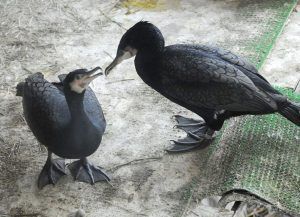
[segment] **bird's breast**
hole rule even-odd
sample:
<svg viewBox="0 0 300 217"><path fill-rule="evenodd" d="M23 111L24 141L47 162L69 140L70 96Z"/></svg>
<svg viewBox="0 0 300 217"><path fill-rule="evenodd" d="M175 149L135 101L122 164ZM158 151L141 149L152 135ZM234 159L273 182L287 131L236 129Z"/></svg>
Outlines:
<svg viewBox="0 0 300 217"><path fill-rule="evenodd" d="M94 153L100 145L102 137L102 132L94 126L89 125L85 126L84 121L81 126L75 124L71 125L64 130L58 132L52 142L52 145L49 146L49 149L57 155L61 157L73 159L79 158L86 157Z"/></svg>

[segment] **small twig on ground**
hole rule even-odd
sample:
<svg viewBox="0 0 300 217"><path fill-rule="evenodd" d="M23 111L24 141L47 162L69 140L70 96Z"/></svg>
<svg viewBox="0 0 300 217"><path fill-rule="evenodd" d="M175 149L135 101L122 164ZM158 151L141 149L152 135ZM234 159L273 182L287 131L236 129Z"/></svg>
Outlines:
<svg viewBox="0 0 300 217"><path fill-rule="evenodd" d="M24 67L22 67L22 69L31 74L34 73L28 69Z"/></svg>
<svg viewBox="0 0 300 217"><path fill-rule="evenodd" d="M131 81L136 79L123 79L121 80L111 81L106 83L106 84L119 83L117 82Z"/></svg>
<svg viewBox="0 0 300 217"><path fill-rule="evenodd" d="M266 207L261 207L261 208L253 210L251 213L247 215L247 217L251 217L260 216L260 214L262 214L269 211L268 210Z"/></svg>
<svg viewBox="0 0 300 217"><path fill-rule="evenodd" d="M114 4L109 11L112 11L120 2L120 0L117 0Z"/></svg>
<svg viewBox="0 0 300 217"><path fill-rule="evenodd" d="M32 217L36 217L42 215L38 213L33 213L31 214L26 214L16 215L13 217L26 217L24 216L30 217L28 216Z"/></svg>
<svg viewBox="0 0 300 217"><path fill-rule="evenodd" d="M14 143L12 148L8 156L9 159L13 154L17 143Z"/></svg>
<svg viewBox="0 0 300 217"><path fill-rule="evenodd" d="M153 160L153 161L162 159L162 157L149 157L151 158L146 158L136 159L123 164L121 164L109 169L110 170L107 170L112 172L117 170L122 167L135 163L143 161L148 161Z"/></svg>
<svg viewBox="0 0 300 217"><path fill-rule="evenodd" d="M182 217L186 216L186 214L189 208L190 204L191 203L194 192L195 191L192 191L190 196L184 209L181 216Z"/></svg>
<svg viewBox="0 0 300 217"><path fill-rule="evenodd" d="M109 181L106 182L114 189L116 189L116 187Z"/></svg>
<svg viewBox="0 0 300 217"><path fill-rule="evenodd" d="M108 52L104 51L102 51L112 59L114 59Z"/></svg>
<svg viewBox="0 0 300 217"><path fill-rule="evenodd" d="M25 214L15 214L11 215L13 214L8 214L0 213L1 216L6 216L21 217L37 217L41 215L40 213Z"/></svg>
<svg viewBox="0 0 300 217"><path fill-rule="evenodd" d="M126 30L126 31L128 30L119 23L120 22L115 21L107 15L100 9L98 9L101 14L112 22L114 23L124 30Z"/></svg>
<svg viewBox="0 0 300 217"><path fill-rule="evenodd" d="M190 211L191 213L197 216L200 216L198 214L193 211Z"/></svg>
<svg viewBox="0 0 300 217"><path fill-rule="evenodd" d="M0 136L0 141L4 143L5 141L2 136L1 138Z"/></svg>
<svg viewBox="0 0 300 217"><path fill-rule="evenodd" d="M20 114L20 118L23 123L27 123L26 122L25 118L23 114Z"/></svg>
<svg viewBox="0 0 300 217"><path fill-rule="evenodd" d="M300 92L300 78L295 86L294 91L295 92Z"/></svg>
<svg viewBox="0 0 300 217"><path fill-rule="evenodd" d="M146 214L137 212L132 210L130 210L126 208L115 204L107 200L105 200L103 201L111 205L121 209L127 212L136 215L134 216L138 215L143 216L148 216Z"/></svg>

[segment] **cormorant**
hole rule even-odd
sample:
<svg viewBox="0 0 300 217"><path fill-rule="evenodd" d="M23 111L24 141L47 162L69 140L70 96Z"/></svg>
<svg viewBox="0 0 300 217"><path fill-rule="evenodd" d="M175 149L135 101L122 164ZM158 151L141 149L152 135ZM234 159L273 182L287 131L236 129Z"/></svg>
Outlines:
<svg viewBox="0 0 300 217"><path fill-rule="evenodd" d="M138 74L145 83L170 100L186 108L202 117L203 121L198 121L180 116L175 116L178 123L177 127L187 132L187 137L178 141L174 141L174 146L167 151L176 152L185 151L206 145L213 137L214 132L220 130L225 120L231 117L250 114L255 115L268 114L278 112L296 125L300 126L300 105L290 101L278 91L273 88L270 84L257 70L251 63L229 51L216 47L201 45L178 44L165 47L164 37L158 28L154 25L145 21L141 21L136 24L127 31L122 37L118 46L116 57L113 61L105 70L105 74L108 75L112 68L124 60L135 56L135 67Z"/></svg>
<svg viewBox="0 0 300 217"><path fill-rule="evenodd" d="M101 168L94 166L88 162L87 157L95 152L99 146L106 127L106 122L100 105L93 91L88 86L91 81L103 73L94 74L101 67L97 67L92 70L80 69L75 70L66 75L60 75L59 78L61 82L51 83L45 80L42 73L36 73L27 77L24 82L20 82L17 86L17 96L23 96L23 108L26 121L29 127L39 142L47 147L48 151L48 158L38 178L38 187L41 188L48 184L55 184L61 176L65 175L65 163L64 159L52 159L52 153L64 158L73 159L81 159L73 162L69 166L72 176L76 180L93 184L99 181L110 180L108 176L103 172Z"/></svg>

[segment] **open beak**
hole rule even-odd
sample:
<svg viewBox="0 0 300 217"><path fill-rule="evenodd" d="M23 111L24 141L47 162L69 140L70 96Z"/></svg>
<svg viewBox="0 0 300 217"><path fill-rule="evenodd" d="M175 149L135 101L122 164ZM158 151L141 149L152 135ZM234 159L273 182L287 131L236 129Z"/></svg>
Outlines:
<svg viewBox="0 0 300 217"><path fill-rule="evenodd" d="M97 72L95 71L102 70L101 67L97 67L91 70L86 72L84 76L82 76L82 83L85 85L87 85L93 80L101 75L104 75L102 74L104 73L100 72L96 74L93 73Z"/></svg>
<svg viewBox="0 0 300 217"><path fill-rule="evenodd" d="M118 50L117 54L115 58L112 62L108 67L106 67L105 71L105 75L107 76L113 68L124 60L128 59L136 55L137 51L135 49L131 48L127 48L126 50Z"/></svg>

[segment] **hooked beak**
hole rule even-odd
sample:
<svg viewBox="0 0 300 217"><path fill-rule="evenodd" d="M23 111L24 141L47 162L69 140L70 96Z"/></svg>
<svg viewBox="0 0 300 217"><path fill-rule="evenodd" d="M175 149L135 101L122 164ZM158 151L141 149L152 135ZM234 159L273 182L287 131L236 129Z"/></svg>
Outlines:
<svg viewBox="0 0 300 217"><path fill-rule="evenodd" d="M113 68L121 62L120 60L121 58L122 57L117 55L110 65L107 67L106 66L105 72L105 76L107 76Z"/></svg>
<svg viewBox="0 0 300 217"><path fill-rule="evenodd" d="M106 67L105 71L105 75L107 76L113 68L124 60L128 59L136 55L137 51L138 50L128 47L126 47L126 50L119 50L118 49L117 54L115 58L112 62L108 67Z"/></svg>
<svg viewBox="0 0 300 217"><path fill-rule="evenodd" d="M85 85L87 85L93 80L101 75L104 75L102 74L104 73L100 72L96 74L93 73L97 72L95 71L102 70L101 67L97 67L91 70L86 72L84 76L82 76L82 83Z"/></svg>

